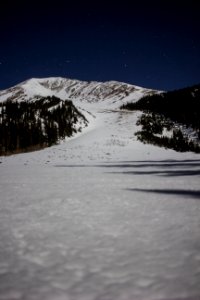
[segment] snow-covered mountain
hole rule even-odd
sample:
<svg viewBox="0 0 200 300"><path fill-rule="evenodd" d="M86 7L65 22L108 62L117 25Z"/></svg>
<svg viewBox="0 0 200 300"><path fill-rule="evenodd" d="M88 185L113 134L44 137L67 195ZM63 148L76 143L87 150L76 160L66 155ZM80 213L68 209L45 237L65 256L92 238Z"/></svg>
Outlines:
<svg viewBox="0 0 200 300"><path fill-rule="evenodd" d="M155 92L155 91L124 83L114 81L104 82L89 82L74 80L63 78L52 78L41 79L30 79L6 90L0 92L0 102L4 103L0 108L0 118L2 114L2 128L7 128L2 130L3 134L0 140L0 155L10 152L12 153L18 149L24 149L24 139L27 143L27 138L23 138L20 129L23 125L24 136L30 137L30 142L26 147L32 147L39 144L43 146L52 144L51 136L55 134L54 142L59 142L61 135L62 138L76 134L89 124L91 128L92 121L97 121L98 112L120 109L121 104L132 101L136 101L144 95ZM68 114L72 111L72 106L77 115L72 114L70 121L66 121L67 115L62 111L67 104L67 108L65 109ZM35 133L35 129L37 132L36 136L42 135L42 141L34 140L32 137ZM58 134L64 130L68 126L67 134ZM51 142L45 142L49 139ZM28 133L26 128L28 126ZM9 123L9 126L5 125ZM7 138L9 135L10 139ZM14 103L19 102L19 104Z"/></svg>
<svg viewBox="0 0 200 300"><path fill-rule="evenodd" d="M53 77L49 78L39 79L34 78L21 83L15 86L2 91L0 91L0 101L11 100L25 100L29 101L34 100L38 97L54 96L58 97L63 100L68 99L78 102L82 102L82 101L90 103L98 102L99 104L106 101L106 104L112 104L113 107L119 107L123 103L130 101L136 101L144 95L154 92L153 90L115 81L101 82L90 81L90 82L85 81L81 81L69 79L58 77Z"/></svg>
<svg viewBox="0 0 200 300"><path fill-rule="evenodd" d="M53 95L72 100L75 106L80 106L89 123L81 132L53 146L37 151L0 157L0 276L0 299L9 300L59 300L63 299L74 300L92 300L103 299L120 300L191 299L195 300L200 299L199 266L200 191L199 187L200 165L199 155L190 152L182 153L139 142L134 134L138 129L136 122L140 112L114 109L127 101L134 101L143 94L151 91L117 82L99 83L88 83L58 78L54 79L33 79L0 93L1 101L8 99L30 100Z"/></svg>

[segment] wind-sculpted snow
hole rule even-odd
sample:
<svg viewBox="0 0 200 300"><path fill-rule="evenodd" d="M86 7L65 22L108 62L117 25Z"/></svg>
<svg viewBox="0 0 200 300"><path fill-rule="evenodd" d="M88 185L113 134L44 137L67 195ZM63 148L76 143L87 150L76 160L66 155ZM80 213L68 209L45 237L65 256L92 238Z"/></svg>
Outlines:
<svg viewBox="0 0 200 300"><path fill-rule="evenodd" d="M200 300L200 287L199 283L200 269L200 192L199 184L200 172L200 155L191 153L180 153L140 143L134 135L138 113L115 110L115 105L108 106L104 100L100 103L79 101L79 105L84 109L90 122L88 127L76 136L55 146L39 151L0 158L0 300L11 300L156 300Z"/></svg>

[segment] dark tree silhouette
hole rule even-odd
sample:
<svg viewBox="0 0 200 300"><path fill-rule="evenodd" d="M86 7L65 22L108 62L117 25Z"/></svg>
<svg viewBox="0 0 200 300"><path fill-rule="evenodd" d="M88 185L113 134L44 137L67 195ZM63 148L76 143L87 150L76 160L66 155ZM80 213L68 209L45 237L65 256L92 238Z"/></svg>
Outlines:
<svg viewBox="0 0 200 300"><path fill-rule="evenodd" d="M0 110L0 155L10 154L9 153L25 151L37 149L55 144L61 139L63 139L67 136L71 136L76 131L75 126L80 119L87 126L87 121L83 115L78 111L71 101L66 100L64 101L54 96L51 97L46 97L34 99L30 102L23 101L21 102L8 101L1 103Z"/></svg>

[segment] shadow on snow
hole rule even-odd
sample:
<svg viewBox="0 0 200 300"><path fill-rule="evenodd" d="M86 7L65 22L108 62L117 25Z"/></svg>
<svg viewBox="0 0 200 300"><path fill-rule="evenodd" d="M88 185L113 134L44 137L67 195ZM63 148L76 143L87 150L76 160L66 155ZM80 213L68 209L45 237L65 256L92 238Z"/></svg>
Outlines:
<svg viewBox="0 0 200 300"><path fill-rule="evenodd" d="M145 176L146 175L174 177L183 176L200 176L200 160L173 160L151 161L121 161L116 163L108 162L102 164L98 164L66 165L57 165L54 167L77 168L94 168L92 167L100 168L104 168L110 171L105 174L118 174L138 176L141 175ZM185 197L189 197L197 199L200 199L200 190L195 190L173 189L156 189L130 188L125 189L129 191L148 193L163 194Z"/></svg>
<svg viewBox="0 0 200 300"><path fill-rule="evenodd" d="M200 176L200 160L164 160L162 161L132 161L120 162L116 163L108 162L100 164L82 164L60 165L55 165L55 167L72 168L89 168L93 167L109 169L109 173L116 174L139 175L148 175L171 176ZM130 168L132 170L126 170ZM137 170L141 168L143 170Z"/></svg>
<svg viewBox="0 0 200 300"><path fill-rule="evenodd" d="M127 190L135 192L153 193L160 194L165 194L174 196L176 195L184 197L189 197L187 196L194 198L200 199L200 190L191 190L173 189L146 189L132 188L128 188L130 189L125 189Z"/></svg>

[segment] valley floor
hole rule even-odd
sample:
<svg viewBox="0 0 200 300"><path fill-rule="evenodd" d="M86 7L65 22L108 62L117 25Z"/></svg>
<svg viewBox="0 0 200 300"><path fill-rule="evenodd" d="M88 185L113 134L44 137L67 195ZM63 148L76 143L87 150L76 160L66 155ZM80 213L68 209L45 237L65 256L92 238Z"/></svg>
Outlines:
<svg viewBox="0 0 200 300"><path fill-rule="evenodd" d="M200 298L200 190L199 186L200 170L200 156L192 153L178 153L138 142L134 136L137 113L130 113L98 110L90 126L80 135L50 148L35 152L0 158L0 300L14 300L18 299L39 300L84 300L158 300L169 299L196 300Z"/></svg>

